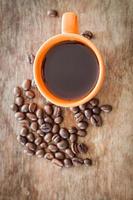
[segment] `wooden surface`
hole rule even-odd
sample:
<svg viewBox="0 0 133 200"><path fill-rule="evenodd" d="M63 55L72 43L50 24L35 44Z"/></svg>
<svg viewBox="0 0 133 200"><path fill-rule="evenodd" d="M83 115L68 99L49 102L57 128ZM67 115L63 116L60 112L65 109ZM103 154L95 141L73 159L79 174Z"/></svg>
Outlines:
<svg viewBox="0 0 133 200"><path fill-rule="evenodd" d="M0 178L0 200L133 200L133 105L133 24L133 0L49 0L0 0L0 114ZM102 103L109 103L113 105L113 112L110 114L103 115L104 123L103 128L95 128L89 127L87 136L84 141L90 148L90 154L94 161L94 166L90 167L81 167L69 169L59 169L43 159L31 158L23 154L23 149L18 143L16 139L16 135L19 131L19 127L14 118L14 116L9 107L13 100L12 91L14 86L21 84L22 80L32 77L32 67L26 62L26 55L31 52L35 53L40 46L45 40L54 35L60 33L61 19L61 15L66 11L74 11L78 14L80 21L80 28L81 32L88 29L95 33L95 38L93 41L103 54L106 65L107 73L106 82L103 89L98 96ZM46 13L49 8L56 8L59 12L59 18L47 18ZM65 124L69 126L74 123L70 112L65 111Z"/></svg>

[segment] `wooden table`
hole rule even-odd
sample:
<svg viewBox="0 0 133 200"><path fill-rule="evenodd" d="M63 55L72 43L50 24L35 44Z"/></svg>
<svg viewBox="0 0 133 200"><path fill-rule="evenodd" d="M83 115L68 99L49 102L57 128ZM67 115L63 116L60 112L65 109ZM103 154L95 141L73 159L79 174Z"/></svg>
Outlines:
<svg viewBox="0 0 133 200"><path fill-rule="evenodd" d="M1 110L0 122L0 200L133 200L133 102L133 32L133 1L129 0L65 0L40 0L36 1L28 0L0 0L0 7L0 87L0 112ZM80 31L91 30L96 35L93 41L103 54L106 63L107 75L105 84L103 89L98 96L100 99L101 103L108 103L113 105L113 110L111 114L103 115L104 123L103 127L97 128L89 127L85 142L89 147L89 153L94 161L93 167L80 167L69 169L59 169L43 159L38 159L34 157L30 158L23 153L23 149L16 140L16 136L19 132L19 128L9 107L13 100L12 89L17 85L21 84L23 79L32 77L32 67L27 63L26 58L27 53L35 53L40 46L45 40L54 35L60 33L61 17L65 11L74 11L78 14L80 21ZM49 18L46 13L49 8L56 8L59 12L59 17L55 18ZM65 125L69 126L74 122L70 112L66 111Z"/></svg>

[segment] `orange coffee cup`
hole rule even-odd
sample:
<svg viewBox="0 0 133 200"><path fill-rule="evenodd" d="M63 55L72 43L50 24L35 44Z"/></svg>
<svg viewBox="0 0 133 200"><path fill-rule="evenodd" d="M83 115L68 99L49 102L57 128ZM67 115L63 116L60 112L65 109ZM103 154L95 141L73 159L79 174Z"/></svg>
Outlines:
<svg viewBox="0 0 133 200"><path fill-rule="evenodd" d="M105 76L105 68L101 54L99 52L95 46L91 41L84 37L80 35L79 36L78 27L78 23L77 16L72 12L68 12L63 14L62 21L62 33L53 37L49 39L41 46L36 55L34 63L34 78L37 86L42 95L49 101L56 105L66 107L72 107L77 106L83 104L91 99L96 96L100 89L102 88ZM99 76L96 84L94 88L86 94L83 96L79 98L70 100L63 99L51 93L45 83L42 77L42 64L46 54L50 48L51 48L57 44L64 41L76 41L82 43L92 49L96 56L99 64Z"/></svg>

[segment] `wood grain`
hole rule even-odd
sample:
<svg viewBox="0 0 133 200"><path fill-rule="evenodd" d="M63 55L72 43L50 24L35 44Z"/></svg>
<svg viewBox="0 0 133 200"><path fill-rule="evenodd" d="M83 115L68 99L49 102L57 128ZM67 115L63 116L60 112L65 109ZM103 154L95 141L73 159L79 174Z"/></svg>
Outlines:
<svg viewBox="0 0 133 200"><path fill-rule="evenodd" d="M9 0L0 0L0 101L0 130L0 200L97 200L133 200L133 105L133 38L133 1L131 0L71 0ZM90 154L94 160L94 166L90 167L81 167L69 169L59 169L42 159L30 158L23 154L22 147L17 143L16 136L19 132L19 128L9 107L13 100L12 93L13 87L20 84L26 78L32 78L32 67L26 62L26 55L31 52L36 53L37 50L44 41L53 35L60 33L61 15L66 11L74 11L78 14L80 21L80 28L81 32L88 29L95 33L95 38L93 41L100 50L106 63L107 75L105 84L103 89L98 96L102 103L109 103L113 105L113 112L103 116L104 120L104 124L102 128L95 128L89 127L87 136L84 141L90 147ZM49 8L56 8L59 12L59 18L48 18L46 13ZM74 123L70 112L66 110L65 115L65 125L69 126Z"/></svg>

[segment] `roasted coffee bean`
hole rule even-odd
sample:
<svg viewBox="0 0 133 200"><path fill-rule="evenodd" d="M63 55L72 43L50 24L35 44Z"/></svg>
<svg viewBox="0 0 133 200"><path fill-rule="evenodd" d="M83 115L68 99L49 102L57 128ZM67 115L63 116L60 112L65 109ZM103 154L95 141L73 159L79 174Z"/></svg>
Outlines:
<svg viewBox="0 0 133 200"><path fill-rule="evenodd" d="M27 148L28 149L24 149L24 153L25 153L30 156L34 155L35 153L35 152Z"/></svg>
<svg viewBox="0 0 133 200"><path fill-rule="evenodd" d="M81 137L85 137L87 133L85 130L79 130L77 133L77 135Z"/></svg>
<svg viewBox="0 0 133 200"><path fill-rule="evenodd" d="M79 112L75 114L74 117L77 123L82 121L84 118L84 114L80 112Z"/></svg>
<svg viewBox="0 0 133 200"><path fill-rule="evenodd" d="M44 157L44 153L45 153L43 149L38 150L36 152L36 156L40 158Z"/></svg>
<svg viewBox="0 0 133 200"><path fill-rule="evenodd" d="M37 120L38 124L41 126L43 123L44 125L44 120L45 119L41 118Z"/></svg>
<svg viewBox="0 0 133 200"><path fill-rule="evenodd" d="M33 80L32 78L31 85L33 88L37 88L34 78Z"/></svg>
<svg viewBox="0 0 133 200"><path fill-rule="evenodd" d="M87 165L92 165L92 160L88 158L87 158L85 159L84 160L84 164Z"/></svg>
<svg viewBox="0 0 133 200"><path fill-rule="evenodd" d="M99 102L99 100L95 98L91 99L89 102L94 108L94 106L98 106Z"/></svg>
<svg viewBox="0 0 133 200"><path fill-rule="evenodd" d="M18 107L14 102L10 107L12 111L17 112L18 111Z"/></svg>
<svg viewBox="0 0 133 200"><path fill-rule="evenodd" d="M59 159L60 160L64 159L65 157L63 152L56 152L55 154L55 158Z"/></svg>
<svg viewBox="0 0 133 200"><path fill-rule="evenodd" d="M47 16L52 17L57 17L58 15L58 14L57 10L51 9L47 11Z"/></svg>
<svg viewBox="0 0 133 200"><path fill-rule="evenodd" d="M39 129L37 130L37 134L43 137L44 135L45 137L45 133L43 132Z"/></svg>
<svg viewBox="0 0 133 200"><path fill-rule="evenodd" d="M91 109L88 109L84 111L85 116L89 121L91 116L92 116L92 112Z"/></svg>
<svg viewBox="0 0 133 200"><path fill-rule="evenodd" d="M61 139L60 135L59 134L55 134L54 136L53 134L52 140L56 145Z"/></svg>
<svg viewBox="0 0 133 200"><path fill-rule="evenodd" d="M37 122L32 122L30 126L31 130L33 131L37 131L38 126Z"/></svg>
<svg viewBox="0 0 133 200"><path fill-rule="evenodd" d="M86 104L83 104L79 106L80 110L84 111L86 107Z"/></svg>
<svg viewBox="0 0 133 200"><path fill-rule="evenodd" d="M67 129L65 128L60 128L60 129L59 133L62 138L65 139L69 138L69 134L70 135Z"/></svg>
<svg viewBox="0 0 133 200"><path fill-rule="evenodd" d="M15 118L20 121L24 119L25 117L25 115L21 112L16 112L15 114Z"/></svg>
<svg viewBox="0 0 133 200"><path fill-rule="evenodd" d="M44 118L44 121L49 123L52 124L53 124L53 119L49 116L48 116Z"/></svg>
<svg viewBox="0 0 133 200"><path fill-rule="evenodd" d="M47 144L47 143L43 141L40 145L40 147L46 149L48 145Z"/></svg>
<svg viewBox="0 0 133 200"><path fill-rule="evenodd" d="M83 36L88 39L92 39L94 36L92 32L87 30L83 32L82 35Z"/></svg>
<svg viewBox="0 0 133 200"><path fill-rule="evenodd" d="M39 136L35 139L34 143L38 146L39 145L40 145L43 140L43 138Z"/></svg>
<svg viewBox="0 0 133 200"><path fill-rule="evenodd" d="M26 119L20 121L19 122L21 125L27 127L28 129L30 125L30 121Z"/></svg>
<svg viewBox="0 0 133 200"><path fill-rule="evenodd" d="M22 88L26 91L30 89L31 87L31 80L27 79L28 80L24 80L22 84Z"/></svg>
<svg viewBox="0 0 133 200"><path fill-rule="evenodd" d="M61 108L56 106L54 107L53 116L54 118L59 117L61 114Z"/></svg>
<svg viewBox="0 0 133 200"><path fill-rule="evenodd" d="M77 148L79 153L86 153L88 149L86 145L83 143L81 143L77 145Z"/></svg>
<svg viewBox="0 0 133 200"><path fill-rule="evenodd" d="M69 145L67 141L68 140L61 140L61 141L57 143L57 147L61 150L65 150L68 146Z"/></svg>
<svg viewBox="0 0 133 200"><path fill-rule="evenodd" d="M47 133L51 131L52 129L52 125L51 124L46 122L47 123L42 124L40 128L44 133Z"/></svg>
<svg viewBox="0 0 133 200"><path fill-rule="evenodd" d="M56 145L52 144L51 143L48 147L48 149L52 152L57 152L58 149Z"/></svg>
<svg viewBox="0 0 133 200"><path fill-rule="evenodd" d="M48 133L44 136L44 140L48 143L52 141L52 138L53 134L52 133Z"/></svg>
<svg viewBox="0 0 133 200"><path fill-rule="evenodd" d="M86 109L91 109L89 110L93 109L94 106L88 102L86 106Z"/></svg>
<svg viewBox="0 0 133 200"><path fill-rule="evenodd" d="M26 145L26 147L29 147L27 148L33 151L37 150L36 149L36 145L34 143L28 142Z"/></svg>
<svg viewBox="0 0 133 200"><path fill-rule="evenodd" d="M53 111L52 105L50 104L46 104L44 107L45 113L49 115L52 115Z"/></svg>
<svg viewBox="0 0 133 200"><path fill-rule="evenodd" d="M100 114L101 110L99 107L95 106L92 110L94 114Z"/></svg>
<svg viewBox="0 0 133 200"><path fill-rule="evenodd" d="M71 149L74 154L77 154L78 153L77 144L78 143L71 143Z"/></svg>
<svg viewBox="0 0 133 200"><path fill-rule="evenodd" d="M63 120L63 117L59 116L60 117L56 117L54 120L55 123L57 124L61 124Z"/></svg>
<svg viewBox="0 0 133 200"><path fill-rule="evenodd" d="M22 106L24 102L24 98L22 97L16 97L15 102L16 105L21 106Z"/></svg>
<svg viewBox="0 0 133 200"><path fill-rule="evenodd" d="M62 161L54 158L53 160L52 158L52 163L57 166L59 167L63 167L63 165Z"/></svg>
<svg viewBox="0 0 133 200"><path fill-rule="evenodd" d="M79 107L71 107L70 110L75 114L79 112Z"/></svg>
<svg viewBox="0 0 133 200"><path fill-rule="evenodd" d="M51 152L49 152L45 154L44 158L48 160L52 160L54 157L53 153Z"/></svg>
<svg viewBox="0 0 133 200"><path fill-rule="evenodd" d="M38 118L40 118L38 119L43 118L43 109L42 108L38 108L36 112L37 119Z"/></svg>
<svg viewBox="0 0 133 200"><path fill-rule="evenodd" d="M73 158L74 156L74 154L72 150L68 148L65 150L66 155L70 158Z"/></svg>
<svg viewBox="0 0 133 200"><path fill-rule="evenodd" d="M13 91L14 95L14 96L19 97L21 94L21 88L17 86L18 87L15 87Z"/></svg>
<svg viewBox="0 0 133 200"><path fill-rule="evenodd" d="M27 113L28 111L29 113L29 104L25 103L27 104L24 104L21 108L21 112Z"/></svg>
<svg viewBox="0 0 133 200"><path fill-rule="evenodd" d="M83 130L87 129L88 125L88 123L84 121L79 122L77 125L79 128L79 129Z"/></svg>
<svg viewBox="0 0 133 200"><path fill-rule="evenodd" d="M34 121L38 120L37 119L36 115L32 113L26 113L27 118L29 118L29 120Z"/></svg>
<svg viewBox="0 0 133 200"><path fill-rule="evenodd" d="M18 134L17 139L22 145L26 145L27 141L28 142L26 137L21 135L19 135Z"/></svg>
<svg viewBox="0 0 133 200"><path fill-rule="evenodd" d="M92 125L97 126L102 126L102 118L98 115L92 115L92 118L91 116L90 120L92 124Z"/></svg>
<svg viewBox="0 0 133 200"><path fill-rule="evenodd" d="M35 103L30 103L29 106L29 112L33 112L34 113L37 107L37 104Z"/></svg>
<svg viewBox="0 0 133 200"><path fill-rule="evenodd" d="M77 141L77 135L75 134L71 134L69 138L72 143Z"/></svg>
<svg viewBox="0 0 133 200"><path fill-rule="evenodd" d="M52 131L54 134L59 132L60 127L59 126L58 124L54 124L52 130Z"/></svg>
<svg viewBox="0 0 133 200"><path fill-rule="evenodd" d="M71 160L71 159L66 158L65 160L64 158L64 166L68 168L72 166L73 164Z"/></svg>
<svg viewBox="0 0 133 200"><path fill-rule="evenodd" d="M75 127L71 127L70 129L69 127L69 132L70 134L77 133L77 128Z"/></svg>
<svg viewBox="0 0 133 200"><path fill-rule="evenodd" d="M27 136L28 132L29 132L27 128L26 127L22 127L20 131L20 135L23 136Z"/></svg>
<svg viewBox="0 0 133 200"><path fill-rule="evenodd" d="M28 141L30 142L34 142L35 138L35 136L31 133L30 132L27 136Z"/></svg>
<svg viewBox="0 0 133 200"><path fill-rule="evenodd" d="M31 53L31 54L28 55L28 60L29 64L33 64L34 63L35 55Z"/></svg>
<svg viewBox="0 0 133 200"><path fill-rule="evenodd" d="M26 90L25 94L27 98L32 99L35 97L35 93L31 90L27 91Z"/></svg>
<svg viewBox="0 0 133 200"><path fill-rule="evenodd" d="M112 111L112 106L110 105L102 105L100 108L102 111L108 113Z"/></svg>
<svg viewBox="0 0 133 200"><path fill-rule="evenodd" d="M83 164L83 159L75 157L71 159L73 160L72 161L75 166L79 166Z"/></svg>

